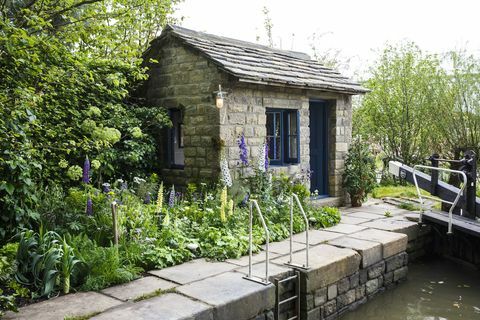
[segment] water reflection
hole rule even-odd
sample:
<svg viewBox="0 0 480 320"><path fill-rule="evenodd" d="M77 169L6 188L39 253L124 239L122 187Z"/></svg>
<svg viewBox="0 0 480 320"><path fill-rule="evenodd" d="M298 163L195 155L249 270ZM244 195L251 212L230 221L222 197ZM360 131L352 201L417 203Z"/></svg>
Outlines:
<svg viewBox="0 0 480 320"><path fill-rule="evenodd" d="M448 260L435 258L430 259L410 264L408 280L396 288L382 293L356 310L343 316L340 320L449 320L466 319L471 320L480 319L480 272L456 264Z"/></svg>

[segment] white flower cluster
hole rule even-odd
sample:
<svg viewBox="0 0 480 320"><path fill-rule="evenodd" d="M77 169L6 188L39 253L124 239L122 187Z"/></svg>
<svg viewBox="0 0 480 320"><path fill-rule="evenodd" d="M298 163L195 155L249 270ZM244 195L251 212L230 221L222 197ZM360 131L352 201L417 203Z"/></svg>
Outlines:
<svg viewBox="0 0 480 320"><path fill-rule="evenodd" d="M259 171L265 172L266 170L265 166L266 150L266 145L264 142L263 144L259 146L258 152L257 165Z"/></svg>
<svg viewBox="0 0 480 320"><path fill-rule="evenodd" d="M227 160L224 156L221 161L221 179L225 186L230 187L232 186L232 180L229 169Z"/></svg>

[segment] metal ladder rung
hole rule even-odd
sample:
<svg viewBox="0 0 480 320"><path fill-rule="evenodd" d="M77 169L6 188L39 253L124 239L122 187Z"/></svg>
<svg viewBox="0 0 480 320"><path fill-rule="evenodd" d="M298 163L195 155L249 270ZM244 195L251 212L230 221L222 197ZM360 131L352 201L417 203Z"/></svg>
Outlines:
<svg viewBox="0 0 480 320"><path fill-rule="evenodd" d="M294 316L286 320L294 320L299 319L297 315Z"/></svg>
<svg viewBox="0 0 480 320"><path fill-rule="evenodd" d="M293 296L284 300L280 301L278 304L279 306L283 304L294 300L298 298L298 296L296 295L294 296Z"/></svg>

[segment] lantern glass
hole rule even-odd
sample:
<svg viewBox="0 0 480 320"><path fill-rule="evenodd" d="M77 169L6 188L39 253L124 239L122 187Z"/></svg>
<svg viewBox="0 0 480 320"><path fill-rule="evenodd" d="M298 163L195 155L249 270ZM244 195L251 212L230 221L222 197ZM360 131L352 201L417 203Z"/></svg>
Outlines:
<svg viewBox="0 0 480 320"><path fill-rule="evenodd" d="M223 95L220 91L218 94L217 92L216 100L216 104L217 108L221 109L222 107L223 109L224 100Z"/></svg>

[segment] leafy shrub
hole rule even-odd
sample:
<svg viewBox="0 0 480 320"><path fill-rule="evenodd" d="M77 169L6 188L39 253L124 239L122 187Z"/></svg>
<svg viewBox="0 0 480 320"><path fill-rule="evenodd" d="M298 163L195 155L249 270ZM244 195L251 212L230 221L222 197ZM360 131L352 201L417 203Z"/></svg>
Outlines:
<svg viewBox="0 0 480 320"><path fill-rule="evenodd" d="M341 216L338 208L333 207L329 207L325 206L327 207L315 208L309 211L309 220L311 224L315 227L319 228L320 227L325 228L333 226L339 223L341 219Z"/></svg>
<svg viewBox="0 0 480 320"><path fill-rule="evenodd" d="M350 194L352 202L352 206L360 206L363 201L367 198L368 194L372 191L376 184L375 167L374 159L369 150L368 145L363 143L359 138L355 138L349 148L349 150L345 159L345 170L343 176L343 184L347 192Z"/></svg>
<svg viewBox="0 0 480 320"><path fill-rule="evenodd" d="M6 310L17 311L16 300L18 298L27 298L29 294L29 290L23 287L15 281L14 276L17 268L16 259L15 261L18 248L18 243L9 243L0 248L0 318Z"/></svg>

